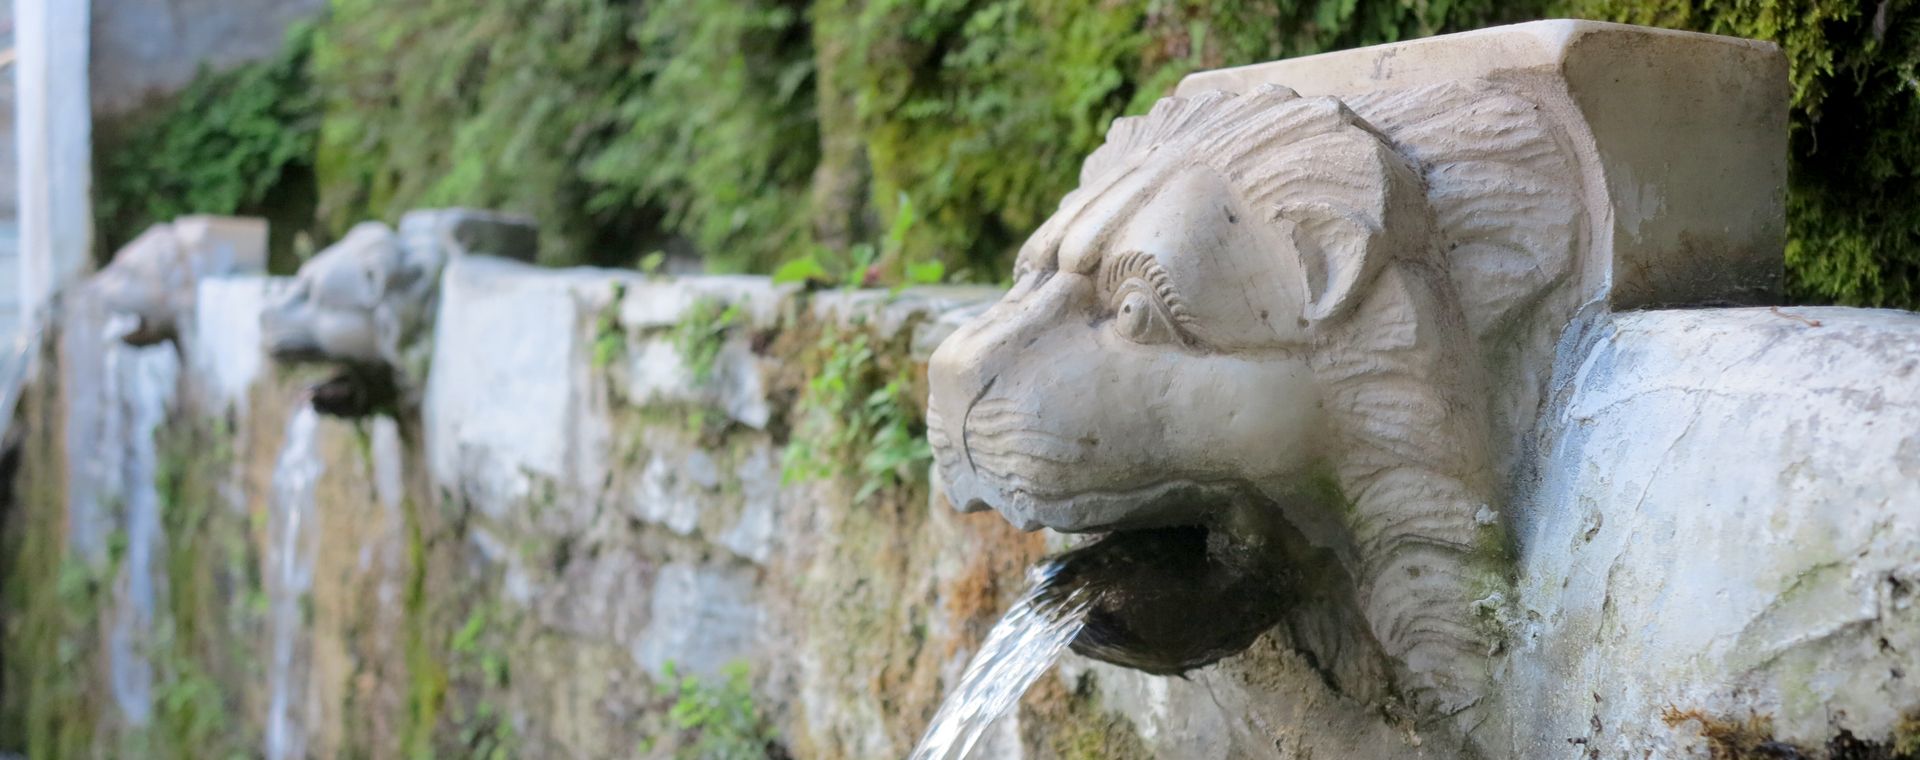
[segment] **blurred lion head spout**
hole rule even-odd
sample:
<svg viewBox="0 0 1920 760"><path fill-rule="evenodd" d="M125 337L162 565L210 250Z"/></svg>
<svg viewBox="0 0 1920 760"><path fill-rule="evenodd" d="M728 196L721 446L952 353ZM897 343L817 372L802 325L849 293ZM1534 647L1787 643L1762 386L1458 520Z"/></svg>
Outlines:
<svg viewBox="0 0 1920 760"><path fill-rule="evenodd" d="M514 216L462 209L412 211L403 217L398 232L379 221L357 224L347 235L303 264L292 283L278 293L262 316L262 333L268 351L277 361L336 364L342 371L313 389L313 401L318 411L339 416L360 416L394 408L422 388L431 353L431 335L442 271L453 258L478 252L529 260L533 255L538 231L530 221Z"/></svg>
<svg viewBox="0 0 1920 760"><path fill-rule="evenodd" d="M1409 695L1428 714L1461 714L1485 697L1488 653L1498 645L1482 620L1505 572L1482 558L1500 545L1481 342L1565 279L1575 200L1478 179L1476 166L1496 167L1501 177L1551 176L1566 159L1531 110L1485 82L1344 102L1269 86L1253 92L1164 99L1146 116L1118 120L1081 171L1080 184L1019 251L1012 288L999 303L945 341L931 358L928 427L940 480L953 503L965 510L995 509L1022 529L1092 532L1199 525L1229 533L1277 516L1317 556L1334 558L1369 633L1399 667ZM1553 222L1523 233L1472 228L1489 210L1514 209ZM1477 124L1507 118L1506 143L1489 145L1448 112L1463 103L1478 104Z"/></svg>

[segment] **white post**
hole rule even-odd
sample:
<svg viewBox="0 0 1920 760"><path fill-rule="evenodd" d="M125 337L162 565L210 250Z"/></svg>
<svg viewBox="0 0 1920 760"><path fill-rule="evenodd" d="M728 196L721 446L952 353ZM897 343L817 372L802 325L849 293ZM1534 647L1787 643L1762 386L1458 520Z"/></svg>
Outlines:
<svg viewBox="0 0 1920 760"><path fill-rule="evenodd" d="M88 81L90 0L14 0L17 92L16 109L19 195L19 291L21 324L30 326L55 293L87 273L90 265L91 112Z"/></svg>

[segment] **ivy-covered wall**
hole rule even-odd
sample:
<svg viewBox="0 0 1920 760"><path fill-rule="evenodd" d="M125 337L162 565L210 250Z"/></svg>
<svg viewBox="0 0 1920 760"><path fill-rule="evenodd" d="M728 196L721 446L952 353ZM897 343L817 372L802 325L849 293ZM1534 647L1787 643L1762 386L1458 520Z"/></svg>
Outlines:
<svg viewBox="0 0 1920 760"><path fill-rule="evenodd" d="M287 107L276 111L291 145L312 145L311 152L232 162L208 139L102 145L102 166L161 168L103 174L97 183L108 197L105 243L117 244L144 219L166 217L174 198L195 198L200 211L231 211L253 202L229 193L205 199L199 187L273 187L313 165L321 243L363 218L392 218L405 208L453 204L515 209L541 218L547 262L632 265L655 250L698 256L719 271L767 271L794 257L841 258L883 236L903 199L911 202L919 222L885 256L942 262L954 278L990 283L1004 276L1013 250L1071 186L1078 167L1115 116L1142 111L1188 72L1544 17L1597 18L1762 38L1783 44L1794 69L1793 176L1789 213L1789 286L1796 301L1920 307L1920 143L1920 1L1906 0L1193 0L1098 3L1081 0L501 0L400 3L334 0L316 35L307 81L287 77ZM165 123L218 110L206 100ZM154 173L186 189L155 194Z"/></svg>

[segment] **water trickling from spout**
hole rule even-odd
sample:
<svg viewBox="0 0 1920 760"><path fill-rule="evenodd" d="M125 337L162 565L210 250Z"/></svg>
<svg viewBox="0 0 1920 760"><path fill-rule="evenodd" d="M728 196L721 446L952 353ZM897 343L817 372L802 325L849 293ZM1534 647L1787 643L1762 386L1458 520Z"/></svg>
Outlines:
<svg viewBox="0 0 1920 760"><path fill-rule="evenodd" d="M964 760L989 726L1016 704L1025 691L1053 665L1083 628L1092 603L1089 591L1076 583L1069 587L1060 583L1062 564L1050 560L1029 571L1030 588L991 630L980 649L970 661L956 688L948 694L909 760Z"/></svg>
<svg viewBox="0 0 1920 760"><path fill-rule="evenodd" d="M268 674L269 710L265 736L265 757L270 760L306 757L304 726L294 717L297 698L305 689L305 668L299 645L304 636L302 600L312 584L310 525L315 504L315 486L324 466L316 451L318 416L311 405L303 402L290 418L273 474L269 521L272 549L266 589L269 599L269 628L271 651Z"/></svg>

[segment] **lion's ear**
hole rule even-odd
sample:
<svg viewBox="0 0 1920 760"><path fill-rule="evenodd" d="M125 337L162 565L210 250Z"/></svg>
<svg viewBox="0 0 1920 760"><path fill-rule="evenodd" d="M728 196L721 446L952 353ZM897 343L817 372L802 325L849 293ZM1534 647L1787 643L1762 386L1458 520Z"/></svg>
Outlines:
<svg viewBox="0 0 1920 760"><path fill-rule="evenodd" d="M1283 234L1291 237L1305 300L1303 317L1313 324L1339 318L1357 304L1385 256L1377 248L1379 231L1363 217L1325 203L1309 203L1282 209L1280 223Z"/></svg>

